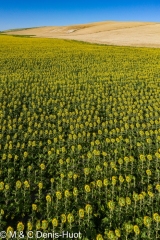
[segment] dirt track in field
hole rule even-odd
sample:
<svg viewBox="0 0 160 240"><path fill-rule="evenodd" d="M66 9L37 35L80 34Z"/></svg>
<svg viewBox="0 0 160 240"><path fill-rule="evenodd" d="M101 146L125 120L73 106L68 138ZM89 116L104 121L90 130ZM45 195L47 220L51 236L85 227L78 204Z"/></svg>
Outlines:
<svg viewBox="0 0 160 240"><path fill-rule="evenodd" d="M55 38L70 39L83 41L87 42L104 44L111 45L127 46L150 47L155 47L160 48L160 23L148 22L111 22L101 22L86 24L68 26L60 27L42 27L23 30L15 31L10 31L6 32L7 34L18 35L35 35L35 37L51 38Z"/></svg>

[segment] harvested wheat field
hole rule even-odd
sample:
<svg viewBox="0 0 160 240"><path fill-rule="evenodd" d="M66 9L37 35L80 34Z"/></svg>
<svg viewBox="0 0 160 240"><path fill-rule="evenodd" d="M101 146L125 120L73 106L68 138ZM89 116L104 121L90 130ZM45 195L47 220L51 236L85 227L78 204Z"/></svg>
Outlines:
<svg viewBox="0 0 160 240"><path fill-rule="evenodd" d="M34 35L35 37L52 38L57 38L77 40L94 43L106 44L111 45L130 46L149 47L153 47L160 48L160 23L150 22L121 22L107 21L105 22L101 22L86 24L68 26L60 27L52 26L54 27L44 27L32 28L23 30L9 31L5 32L8 34L21 35Z"/></svg>

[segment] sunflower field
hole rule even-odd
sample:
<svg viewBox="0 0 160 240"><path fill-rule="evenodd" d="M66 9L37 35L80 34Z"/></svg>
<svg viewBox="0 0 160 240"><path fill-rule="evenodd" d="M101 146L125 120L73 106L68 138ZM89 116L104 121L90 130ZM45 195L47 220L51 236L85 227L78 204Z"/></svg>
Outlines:
<svg viewBox="0 0 160 240"><path fill-rule="evenodd" d="M26 231L59 232L68 231L72 233L80 232L82 240L136 240L140 239L149 240L160 239L160 49L108 46L65 40L29 38L0 35L0 159L0 239L4 238L1 231L6 231L6 233L23 231L25 235L24 239L29 239ZM7 234L5 239L11 239L10 234Z"/></svg>

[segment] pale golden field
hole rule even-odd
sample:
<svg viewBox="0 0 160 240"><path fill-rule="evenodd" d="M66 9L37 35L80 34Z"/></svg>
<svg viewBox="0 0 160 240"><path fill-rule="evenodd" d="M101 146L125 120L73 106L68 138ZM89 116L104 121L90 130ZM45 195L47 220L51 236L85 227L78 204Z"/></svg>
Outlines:
<svg viewBox="0 0 160 240"><path fill-rule="evenodd" d="M86 24L68 26L60 27L53 26L47 27L42 27L36 28L17 31L8 31L7 34L30 35L35 35L36 37L51 38L57 38L77 40L94 43L106 44L111 45L130 46L149 47L153 47L160 48L160 23L148 22L118 22L108 21L106 22L101 22Z"/></svg>

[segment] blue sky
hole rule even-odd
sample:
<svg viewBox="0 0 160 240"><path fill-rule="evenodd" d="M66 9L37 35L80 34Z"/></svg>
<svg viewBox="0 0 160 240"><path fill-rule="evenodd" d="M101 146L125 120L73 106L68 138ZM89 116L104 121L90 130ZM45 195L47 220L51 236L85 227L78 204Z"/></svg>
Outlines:
<svg viewBox="0 0 160 240"><path fill-rule="evenodd" d="M63 0L21 0L0 0L0 31L8 29L17 28L29 27L44 26L61 26L75 24L103 21L113 20L118 21L143 21L160 22L160 0L118 0Z"/></svg>

